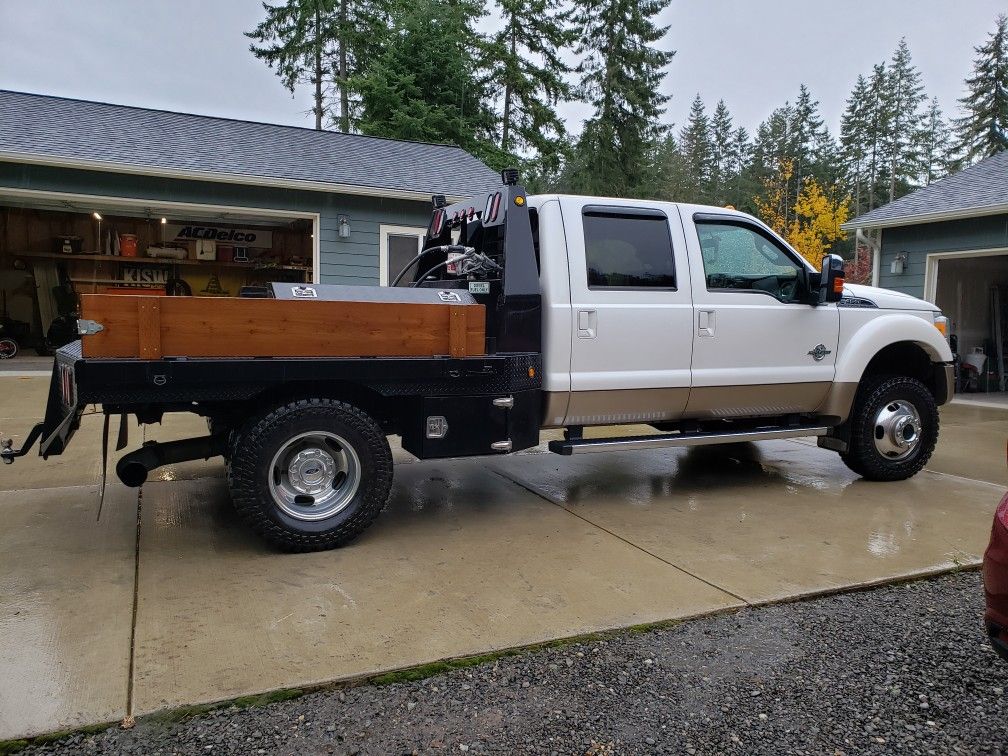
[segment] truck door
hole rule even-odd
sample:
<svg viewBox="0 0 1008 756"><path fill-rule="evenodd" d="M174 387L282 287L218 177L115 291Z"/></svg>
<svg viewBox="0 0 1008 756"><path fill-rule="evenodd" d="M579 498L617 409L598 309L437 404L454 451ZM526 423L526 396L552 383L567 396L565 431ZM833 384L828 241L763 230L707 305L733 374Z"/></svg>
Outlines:
<svg viewBox="0 0 1008 756"><path fill-rule="evenodd" d="M605 200L599 205L583 198L561 198L561 205L568 252L571 307L571 393L564 424L582 425L664 421L681 416L689 394L692 341L692 298L684 235L674 204L635 205L632 201Z"/></svg>
<svg viewBox="0 0 1008 756"><path fill-rule="evenodd" d="M824 400L834 378L839 331L839 312L835 304L810 305L804 265L796 255L759 224L739 216L699 213L687 216L687 208L681 208L689 251L695 308L691 394L686 413L691 418L777 415L814 412Z"/></svg>

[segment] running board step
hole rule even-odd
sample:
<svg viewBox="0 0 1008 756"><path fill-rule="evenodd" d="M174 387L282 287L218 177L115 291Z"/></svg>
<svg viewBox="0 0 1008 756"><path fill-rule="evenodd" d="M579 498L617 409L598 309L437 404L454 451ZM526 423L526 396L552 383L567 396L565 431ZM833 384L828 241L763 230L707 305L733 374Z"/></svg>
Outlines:
<svg viewBox="0 0 1008 756"><path fill-rule="evenodd" d="M551 452L567 456L581 453L696 446L815 436L824 436L830 428L823 426L804 426L800 427L724 432L702 432L585 439L577 438L550 441L548 446Z"/></svg>

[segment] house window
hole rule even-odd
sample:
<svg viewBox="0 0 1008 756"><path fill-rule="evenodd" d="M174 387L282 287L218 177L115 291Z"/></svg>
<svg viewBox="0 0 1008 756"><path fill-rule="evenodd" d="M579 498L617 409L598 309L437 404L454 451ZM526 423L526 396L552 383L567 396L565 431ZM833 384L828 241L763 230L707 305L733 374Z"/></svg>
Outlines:
<svg viewBox="0 0 1008 756"><path fill-rule="evenodd" d="M426 228L380 225L380 285L388 286L405 266L420 252L426 232ZM399 283L399 286L408 286L412 283L415 270L410 270Z"/></svg>

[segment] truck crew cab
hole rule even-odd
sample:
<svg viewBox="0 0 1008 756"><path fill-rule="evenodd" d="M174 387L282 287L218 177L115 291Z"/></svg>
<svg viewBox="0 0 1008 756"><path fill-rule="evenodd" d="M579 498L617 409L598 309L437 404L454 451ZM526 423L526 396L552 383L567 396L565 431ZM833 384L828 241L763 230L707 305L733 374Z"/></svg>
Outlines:
<svg viewBox="0 0 1008 756"><path fill-rule="evenodd" d="M88 340L105 327L121 342L136 343L121 320L104 324L81 319L82 340L58 351L45 417L16 450L8 440L1 454L10 463L39 440L42 457L63 453L87 404L100 404L106 416L121 415L120 448L126 445L126 417L157 423L165 412L192 411L208 418L208 436L146 445L120 458L116 472L126 485L141 486L150 470L167 463L223 455L233 502L246 523L284 550L307 551L342 546L366 528L385 505L393 477L388 435L399 435L404 448L421 459L502 454L536 446L543 428L566 429L548 448L560 455L812 436L863 477L874 480L904 480L923 468L938 441L938 408L953 396L952 355L944 335L947 321L931 303L889 291L844 283L841 258L827 255L820 273L758 219L729 209L653 201L526 194L513 171L505 171L503 187L452 206L437 196L422 251L401 274L409 289L273 285L273 295L296 307L313 307L312 298L386 303L429 302L486 307L482 354L272 356L229 344L222 357L161 353L154 357L86 357ZM584 439L583 427L648 424L659 434Z"/></svg>

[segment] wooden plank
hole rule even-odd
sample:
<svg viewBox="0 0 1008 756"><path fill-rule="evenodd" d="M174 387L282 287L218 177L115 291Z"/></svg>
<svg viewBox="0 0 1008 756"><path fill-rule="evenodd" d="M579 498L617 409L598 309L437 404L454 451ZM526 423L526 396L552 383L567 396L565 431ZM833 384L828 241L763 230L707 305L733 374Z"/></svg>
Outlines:
<svg viewBox="0 0 1008 756"><path fill-rule="evenodd" d="M138 296L137 301L138 335L139 352L142 359L158 359L162 358L160 310L160 297Z"/></svg>
<svg viewBox="0 0 1008 756"><path fill-rule="evenodd" d="M467 341L467 329L466 306L460 305L449 305L449 354L453 357L459 358L466 356Z"/></svg>
<svg viewBox="0 0 1008 756"><path fill-rule="evenodd" d="M406 356L430 356L454 354L483 355L485 347L485 308L481 305L457 305L361 302L291 301L266 299L82 295L82 317L104 324L104 331L83 338L83 352L85 357L142 357L140 332L143 327L145 343L153 339L153 324L142 325L137 299L158 299L160 356L221 357ZM451 311L456 307L460 312L453 343Z"/></svg>

